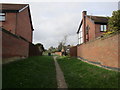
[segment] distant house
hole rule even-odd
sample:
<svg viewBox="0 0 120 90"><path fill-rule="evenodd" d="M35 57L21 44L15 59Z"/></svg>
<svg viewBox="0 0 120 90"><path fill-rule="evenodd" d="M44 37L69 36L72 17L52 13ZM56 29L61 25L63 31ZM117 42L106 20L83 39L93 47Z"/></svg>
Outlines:
<svg viewBox="0 0 120 90"><path fill-rule="evenodd" d="M82 19L79 27L77 32L78 36L79 44L84 43L88 41L92 40L100 36L105 32L106 32L106 31L108 27L107 25L108 21L107 17L99 16L97 16L87 15L87 11L83 11L82 14Z"/></svg>
<svg viewBox="0 0 120 90"><path fill-rule="evenodd" d="M2 34L2 57L3 59L17 57L26 57L34 55L39 54L39 52L37 48L32 44L33 28L31 17L29 4L9 4L1 3L0 12L0 34Z"/></svg>

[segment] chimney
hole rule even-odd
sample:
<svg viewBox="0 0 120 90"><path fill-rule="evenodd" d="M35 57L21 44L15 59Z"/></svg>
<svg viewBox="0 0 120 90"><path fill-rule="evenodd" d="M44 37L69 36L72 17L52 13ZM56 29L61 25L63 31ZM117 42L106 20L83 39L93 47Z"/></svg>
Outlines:
<svg viewBox="0 0 120 90"><path fill-rule="evenodd" d="M87 11L83 11L82 13L82 17L85 17L83 16L87 15Z"/></svg>
<svg viewBox="0 0 120 90"><path fill-rule="evenodd" d="M87 15L87 11L84 11L82 12L83 24L82 30L83 34L83 43L87 42L86 41L86 17L85 16Z"/></svg>

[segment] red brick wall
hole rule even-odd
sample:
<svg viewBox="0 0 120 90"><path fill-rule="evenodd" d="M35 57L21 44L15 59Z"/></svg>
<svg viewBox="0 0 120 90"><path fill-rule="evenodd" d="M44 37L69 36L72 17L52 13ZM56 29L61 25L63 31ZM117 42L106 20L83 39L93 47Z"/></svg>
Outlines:
<svg viewBox="0 0 120 90"><path fill-rule="evenodd" d="M32 30L30 20L28 8L26 8L26 9L18 13L6 13L6 18L5 16L6 20L3 22L2 23L0 26L1 28L1 26L5 29L9 31L14 34L21 36L30 42L32 42Z"/></svg>
<svg viewBox="0 0 120 90"><path fill-rule="evenodd" d="M100 29L100 24L95 24L95 30L96 28L95 33L95 38L98 37L99 37L104 33L106 32L101 32Z"/></svg>
<svg viewBox="0 0 120 90"><path fill-rule="evenodd" d="M32 30L29 16L28 8L26 8L26 9L17 14L17 29L16 34L22 36L23 37L30 42L32 42Z"/></svg>
<svg viewBox="0 0 120 90"><path fill-rule="evenodd" d="M86 17L86 27L89 26L90 29L89 29L89 35L88 34L89 42L90 40L94 40L95 38L100 37L104 32L102 32L100 31L100 24L94 24L94 22L88 18ZM81 28L83 29L83 34L84 34L84 31L86 31L86 30L84 30L84 27ZM86 29L86 28L85 29ZM87 36L86 36L87 37ZM84 38L84 37L83 37ZM87 38L86 39L87 39Z"/></svg>
<svg viewBox="0 0 120 90"><path fill-rule="evenodd" d="M120 66L118 66L118 55L120 58L120 53L117 52L120 51L120 47L118 51L118 45L119 47L118 42L118 40L119 40L119 43L120 41L120 39L119 39L117 39L120 37L120 33L119 35L116 35L109 37L105 39L100 39L86 43L85 45L85 43L77 47L77 56L81 57L90 61L99 62L103 65L112 67L120 67Z"/></svg>
<svg viewBox="0 0 120 90"><path fill-rule="evenodd" d="M25 41L18 37L11 34L9 34L5 32L0 30L0 33L2 33L2 56L4 60L4 58L17 57L24 57L22 56L28 57L29 47L29 43Z"/></svg>
<svg viewBox="0 0 120 90"><path fill-rule="evenodd" d="M95 39L95 24L91 21L89 20L91 19L86 18L86 28L88 24L90 28L89 31L89 40L91 40Z"/></svg>
<svg viewBox="0 0 120 90"><path fill-rule="evenodd" d="M73 46L75 47L71 47L70 50L70 56L75 57L77 57L77 46Z"/></svg>
<svg viewBox="0 0 120 90"><path fill-rule="evenodd" d="M62 56L62 52L55 52L56 55Z"/></svg>
<svg viewBox="0 0 120 90"><path fill-rule="evenodd" d="M14 34L15 34L16 24L16 13L6 13L5 20L5 21L1 23L3 24L1 24L3 28L9 31ZM1 26L0 25L0 27L1 27Z"/></svg>

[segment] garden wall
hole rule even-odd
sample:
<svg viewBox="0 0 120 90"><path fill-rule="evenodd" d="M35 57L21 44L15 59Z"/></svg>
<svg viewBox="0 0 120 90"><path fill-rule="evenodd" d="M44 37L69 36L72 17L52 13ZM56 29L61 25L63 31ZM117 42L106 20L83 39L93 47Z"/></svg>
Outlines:
<svg viewBox="0 0 120 90"><path fill-rule="evenodd" d="M56 55L62 56L62 52L55 52Z"/></svg>
<svg viewBox="0 0 120 90"><path fill-rule="evenodd" d="M77 57L77 46L73 46L75 47L71 47L70 50L70 56L75 57Z"/></svg>
<svg viewBox="0 0 120 90"><path fill-rule="evenodd" d="M19 57L28 57L29 47L29 43L20 37L13 34L3 29L1 31L0 29L0 33L2 33L2 56L3 60L4 58Z"/></svg>
<svg viewBox="0 0 120 90"><path fill-rule="evenodd" d="M14 60L19 59L25 57L34 56L38 56L42 55L42 52L40 52L38 47L24 39L24 38L11 33L8 31L4 29L0 29L0 35L2 35L1 39L2 37L2 45L1 43L2 47L2 55L3 63L10 62L8 61L13 61L14 58Z"/></svg>
<svg viewBox="0 0 120 90"><path fill-rule="evenodd" d="M82 45L77 46L77 56L88 60L91 61L95 62L99 62L103 65L113 67L120 67L120 63L119 63L120 61L120 57L119 59L120 55L120 52L119 54L120 48L120 42L119 44L120 40L120 34L115 35L111 36L110 36L106 38L103 38L92 41L86 43L80 44Z"/></svg>

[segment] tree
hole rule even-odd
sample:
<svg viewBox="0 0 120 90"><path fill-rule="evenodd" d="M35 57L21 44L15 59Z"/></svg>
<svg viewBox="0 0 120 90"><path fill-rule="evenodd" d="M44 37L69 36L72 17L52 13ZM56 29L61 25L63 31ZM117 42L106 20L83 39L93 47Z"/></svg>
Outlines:
<svg viewBox="0 0 120 90"><path fill-rule="evenodd" d="M40 53L41 52L45 51L43 44L39 43L35 44L39 49Z"/></svg>
<svg viewBox="0 0 120 90"><path fill-rule="evenodd" d="M64 47L67 41L67 37L69 36L65 35L62 41L62 44Z"/></svg>
<svg viewBox="0 0 120 90"><path fill-rule="evenodd" d="M48 52L53 53L57 51L56 48L55 49L52 45L48 50Z"/></svg>
<svg viewBox="0 0 120 90"><path fill-rule="evenodd" d="M115 32L120 31L120 10L116 10L118 11L113 11L112 15L113 16L109 18L108 23L108 31L114 31Z"/></svg>
<svg viewBox="0 0 120 90"><path fill-rule="evenodd" d="M63 48L65 51L65 45L67 41L67 36L66 34L61 42L60 41L58 47L58 51L61 51Z"/></svg>
<svg viewBox="0 0 120 90"><path fill-rule="evenodd" d="M61 51L63 46L62 42L60 42L58 46L58 51Z"/></svg>

